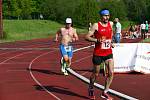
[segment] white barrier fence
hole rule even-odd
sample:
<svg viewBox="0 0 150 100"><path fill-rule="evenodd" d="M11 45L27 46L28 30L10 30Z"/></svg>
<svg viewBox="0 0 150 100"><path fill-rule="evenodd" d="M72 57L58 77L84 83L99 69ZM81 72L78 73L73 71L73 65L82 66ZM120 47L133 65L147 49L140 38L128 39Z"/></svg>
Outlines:
<svg viewBox="0 0 150 100"><path fill-rule="evenodd" d="M148 43L122 43L118 44L115 44L115 48L113 48L114 60L114 71L118 73L124 73L133 71L140 72L146 74L150 74L150 44Z"/></svg>

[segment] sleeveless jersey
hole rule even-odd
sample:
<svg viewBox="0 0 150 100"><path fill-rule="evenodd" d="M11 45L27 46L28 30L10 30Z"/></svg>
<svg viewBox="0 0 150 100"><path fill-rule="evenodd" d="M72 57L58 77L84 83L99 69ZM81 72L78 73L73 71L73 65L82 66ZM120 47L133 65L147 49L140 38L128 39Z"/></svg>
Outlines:
<svg viewBox="0 0 150 100"><path fill-rule="evenodd" d="M98 22L98 31L95 31L94 36L94 37L98 39L98 38L103 39L107 40L101 43L95 43L94 54L94 55L99 56L106 56L112 54L112 49L111 45L112 39L112 29L109 21L106 27L105 27L100 24L100 22Z"/></svg>

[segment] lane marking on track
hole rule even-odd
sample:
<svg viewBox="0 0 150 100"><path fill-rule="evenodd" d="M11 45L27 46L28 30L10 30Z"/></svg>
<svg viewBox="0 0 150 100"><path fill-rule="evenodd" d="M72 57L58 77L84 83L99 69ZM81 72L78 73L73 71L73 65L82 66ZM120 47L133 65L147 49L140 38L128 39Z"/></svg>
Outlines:
<svg viewBox="0 0 150 100"><path fill-rule="evenodd" d="M7 54L13 52L17 52L15 51L7 51L9 52L1 53L0 55L2 55Z"/></svg>
<svg viewBox="0 0 150 100"><path fill-rule="evenodd" d="M9 60L10 60L17 57L28 53L32 53L32 51L28 52L24 52L22 53L9 58L1 62L0 63L1 64L3 64Z"/></svg>
<svg viewBox="0 0 150 100"><path fill-rule="evenodd" d="M30 74L33 80L44 90L53 97L57 100L61 100L61 99L47 89L39 82L33 74L32 71L32 65L34 62L35 61L39 58L50 53L52 53L52 50L51 52L47 52L40 55L33 59L30 63L29 68ZM53 52L55 52L54 50Z"/></svg>
<svg viewBox="0 0 150 100"><path fill-rule="evenodd" d="M54 98L58 100L63 100L61 99L50 91L51 90L46 89L36 78L33 74L32 71L32 65L34 62L35 61L39 58L46 55L50 53L51 53L53 52L49 52L42 54L33 59L30 63L29 68L30 74L33 80L44 90L49 94L54 97ZM92 56L92 55L85 57L77 60L71 63L75 63L83 60L88 58ZM55 52L55 51L54 50L54 52Z"/></svg>
<svg viewBox="0 0 150 100"><path fill-rule="evenodd" d="M60 48L0 48L0 50L58 50Z"/></svg>
<svg viewBox="0 0 150 100"><path fill-rule="evenodd" d="M89 72L85 72L80 75L84 75L88 73Z"/></svg>
<svg viewBox="0 0 150 100"><path fill-rule="evenodd" d="M32 61L29 66L29 68L30 74L34 81L39 85L48 93L56 99L58 100L62 100L61 99L45 88L34 76L31 69L32 67L33 62L39 58L39 57L49 54L47 53L51 53L49 52L42 54L39 56L38 56L34 59ZM135 98L124 94L111 89L108 91L112 94L114 94L120 97L131 100L139 100ZM66 69L72 74L79 78L80 79L86 82L87 83L91 82L88 80L90 79L88 79L85 77L77 73L70 68ZM97 83L94 83L94 85L98 88L102 90L104 89L104 86L101 85ZM74 52L89 48L95 45L90 45L92 46L89 46L77 49L72 52ZM81 59L79 59L79 60L74 62L74 63L77 62L81 61ZM86 58L82 58L83 61L85 59L89 57L84 57Z"/></svg>
<svg viewBox="0 0 150 100"><path fill-rule="evenodd" d="M6 70L6 72L26 72L28 70L24 70L22 69L23 70L17 69L19 70L15 69L17 70L13 69L15 70L11 69L10 70Z"/></svg>
<svg viewBox="0 0 150 100"><path fill-rule="evenodd" d="M77 60L73 62L72 63L72 64L75 63L79 62L88 58L92 57L92 55L88 56L87 56ZM85 72L80 75L84 75L88 73L89 72Z"/></svg>
<svg viewBox="0 0 150 100"><path fill-rule="evenodd" d="M57 49L53 49L56 51L45 52L47 53L42 54L39 56L33 59L30 63L29 68L30 74L34 81L39 85L46 91L48 91L46 92L52 95L52 96L58 100L62 100L56 96L52 93L47 90L43 85L42 87L42 84L37 80L36 79L32 73L31 67L34 61L40 57L49 53L57 51L55 50ZM28 53L32 53L34 51L27 51L29 52L24 52L20 54L13 56L1 62L0 61L0 65L2 64L6 64L4 63L12 59L23 55ZM8 70L5 72L14 71L19 71L17 70ZM7 54L7 53L6 52L6 54Z"/></svg>
<svg viewBox="0 0 150 100"><path fill-rule="evenodd" d="M125 99L132 100L138 100L138 99L127 95L116 91L111 89L109 89L109 92L112 94L116 95ZM89 84L90 82L90 80L83 76L77 73L70 68L67 68L68 71L72 74L85 82ZM94 83L94 85L98 88L102 90L104 90L104 86L101 85L97 83ZM78 51L89 48L95 45L90 45L92 46L89 46L77 49L72 52L74 52Z"/></svg>
<svg viewBox="0 0 150 100"><path fill-rule="evenodd" d="M31 61L27 62L6 62L2 64L6 64L9 65L16 64L14 65L19 64L21 64L19 65L24 64L29 64L30 62ZM49 61L45 62L41 61L43 62L38 62L38 64L50 64Z"/></svg>
<svg viewBox="0 0 150 100"><path fill-rule="evenodd" d="M92 57L92 55L88 56L87 56L80 59L76 60L73 62L71 63L76 63L81 61L90 57Z"/></svg>

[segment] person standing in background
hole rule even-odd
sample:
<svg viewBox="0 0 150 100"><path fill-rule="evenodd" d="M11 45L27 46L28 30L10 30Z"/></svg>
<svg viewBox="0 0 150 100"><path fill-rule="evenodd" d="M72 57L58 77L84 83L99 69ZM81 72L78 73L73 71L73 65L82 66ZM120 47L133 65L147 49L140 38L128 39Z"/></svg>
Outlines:
<svg viewBox="0 0 150 100"><path fill-rule="evenodd" d="M145 32L146 24L145 26L144 21L140 26L141 34L141 38L144 39L145 39Z"/></svg>
<svg viewBox="0 0 150 100"><path fill-rule="evenodd" d="M148 38L148 35L149 25L147 20L145 25L146 25L145 31L146 33L146 38Z"/></svg>
<svg viewBox="0 0 150 100"><path fill-rule="evenodd" d="M115 24L113 25L115 25L114 29L115 27L115 31L114 34L115 32L114 37L114 42L116 43L120 43L121 35L121 25L118 18L115 18L114 22Z"/></svg>

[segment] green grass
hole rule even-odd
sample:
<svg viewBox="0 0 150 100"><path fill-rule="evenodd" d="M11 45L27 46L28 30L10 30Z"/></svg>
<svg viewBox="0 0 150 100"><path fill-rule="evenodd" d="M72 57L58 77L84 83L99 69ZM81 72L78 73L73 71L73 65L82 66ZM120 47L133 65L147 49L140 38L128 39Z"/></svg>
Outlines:
<svg viewBox="0 0 150 100"><path fill-rule="evenodd" d="M135 22L129 21L122 21L120 22L122 26L122 29L128 29L126 28L130 27L130 23L135 24Z"/></svg>
<svg viewBox="0 0 150 100"><path fill-rule="evenodd" d="M12 41L23 40L27 40L41 38L47 38L51 35L54 35L59 28L62 27L63 27L63 25L59 23L53 21L45 20L3 20L3 29L5 33L5 38L1 41ZM79 33L83 33L87 32L86 29L81 29L77 28L77 32Z"/></svg>
<svg viewBox="0 0 150 100"><path fill-rule="evenodd" d="M143 43L150 43L150 38L147 38L142 41L140 42Z"/></svg>
<svg viewBox="0 0 150 100"><path fill-rule="evenodd" d="M47 20L3 20L3 29L5 34L4 39L0 41L1 42L13 41L24 40L28 40L40 38L48 38L50 36L54 36L54 35L59 28L65 26L61 24L53 21ZM130 23L134 23L130 21L121 21L122 27L123 29L127 29L125 28L129 27ZM87 29L83 29L77 28L77 33L81 34L82 33L87 33Z"/></svg>

